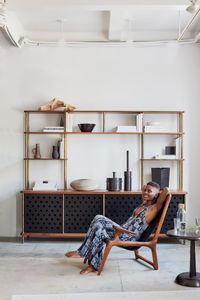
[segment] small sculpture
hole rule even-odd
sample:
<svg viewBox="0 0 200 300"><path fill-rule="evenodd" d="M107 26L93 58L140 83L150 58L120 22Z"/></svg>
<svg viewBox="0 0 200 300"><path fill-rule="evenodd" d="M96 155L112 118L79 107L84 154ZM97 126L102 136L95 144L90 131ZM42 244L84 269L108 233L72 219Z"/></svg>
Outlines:
<svg viewBox="0 0 200 300"><path fill-rule="evenodd" d="M43 111L50 110L54 110L60 107L64 107L65 110L70 111L75 110L73 109L77 108L60 100L58 100L55 98L53 99L46 104L42 106L39 107L38 110Z"/></svg>

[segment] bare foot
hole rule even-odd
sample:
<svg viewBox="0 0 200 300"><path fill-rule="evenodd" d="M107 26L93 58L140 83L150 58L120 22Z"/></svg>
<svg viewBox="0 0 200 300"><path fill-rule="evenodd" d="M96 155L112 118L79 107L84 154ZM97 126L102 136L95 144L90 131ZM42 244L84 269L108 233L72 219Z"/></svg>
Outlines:
<svg viewBox="0 0 200 300"><path fill-rule="evenodd" d="M71 251L66 253L65 252L65 256L69 258L82 258L78 253L77 251Z"/></svg>
<svg viewBox="0 0 200 300"><path fill-rule="evenodd" d="M80 270L80 274L86 274L91 272L95 272L97 270L91 265L89 265L89 266L85 268L81 271Z"/></svg>

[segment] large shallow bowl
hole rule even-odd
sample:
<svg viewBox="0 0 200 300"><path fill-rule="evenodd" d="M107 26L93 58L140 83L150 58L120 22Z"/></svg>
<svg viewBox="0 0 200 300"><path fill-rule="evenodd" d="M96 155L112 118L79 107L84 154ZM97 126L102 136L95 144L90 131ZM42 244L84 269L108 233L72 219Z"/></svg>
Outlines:
<svg viewBox="0 0 200 300"><path fill-rule="evenodd" d="M77 179L79 180L72 181L70 184L73 189L80 191L88 191L97 189L98 185L98 184L95 180L91 179Z"/></svg>
<svg viewBox="0 0 200 300"><path fill-rule="evenodd" d="M94 128L96 124L86 123L81 123L83 124L78 124L79 128L80 128L81 132L92 132L92 131Z"/></svg>

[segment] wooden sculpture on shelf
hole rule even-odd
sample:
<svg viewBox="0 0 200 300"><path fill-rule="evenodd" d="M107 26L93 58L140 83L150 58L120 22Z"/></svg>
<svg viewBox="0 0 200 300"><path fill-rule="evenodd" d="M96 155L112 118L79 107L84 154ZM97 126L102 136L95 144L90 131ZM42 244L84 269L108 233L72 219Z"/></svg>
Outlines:
<svg viewBox="0 0 200 300"><path fill-rule="evenodd" d="M46 104L42 106L41 106L37 109L41 111L55 110L55 109L63 107L65 109L63 110L71 111L75 109L76 107L73 106L55 98L53 99Z"/></svg>

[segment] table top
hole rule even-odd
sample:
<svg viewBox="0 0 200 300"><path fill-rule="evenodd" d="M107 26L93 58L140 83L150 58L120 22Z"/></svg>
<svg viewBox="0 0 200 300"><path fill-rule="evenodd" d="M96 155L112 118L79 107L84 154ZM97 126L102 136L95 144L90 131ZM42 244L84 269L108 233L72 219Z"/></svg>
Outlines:
<svg viewBox="0 0 200 300"><path fill-rule="evenodd" d="M189 240L200 240L200 233L190 232L192 231L188 232L186 231L183 233L175 233L175 231L173 230L169 230L166 232L167 236L177 238Z"/></svg>

